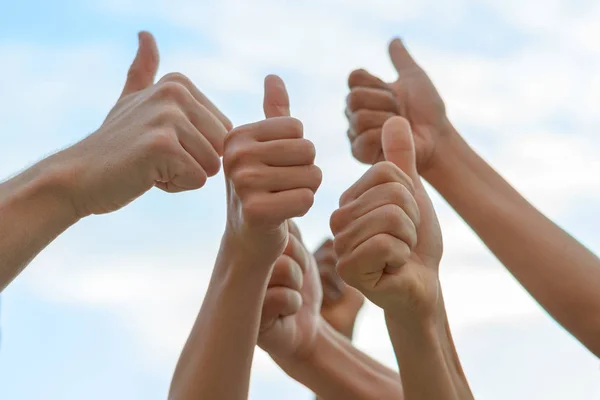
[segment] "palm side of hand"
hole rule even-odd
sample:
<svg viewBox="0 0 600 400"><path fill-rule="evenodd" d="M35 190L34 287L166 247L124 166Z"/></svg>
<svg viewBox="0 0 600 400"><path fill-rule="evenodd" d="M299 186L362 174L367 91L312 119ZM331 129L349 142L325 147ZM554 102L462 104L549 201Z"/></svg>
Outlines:
<svg viewBox="0 0 600 400"><path fill-rule="evenodd" d="M446 116L445 106L443 101L430 79L422 69L413 62L413 65L404 66L398 71L399 79L389 85L397 99L401 115L409 121L413 130L417 160L417 166L420 172L426 169L435 150L436 143L446 130L449 123Z"/></svg>
<svg viewBox="0 0 600 400"><path fill-rule="evenodd" d="M298 311L290 315L277 317L271 321L263 321L258 341L259 346L276 358L287 357L301 357L309 353L315 340L320 317L320 310L322 302L322 289L314 257L302 246L307 260L303 275L302 285L300 292L302 303ZM290 229L291 235L297 230L293 225Z"/></svg>

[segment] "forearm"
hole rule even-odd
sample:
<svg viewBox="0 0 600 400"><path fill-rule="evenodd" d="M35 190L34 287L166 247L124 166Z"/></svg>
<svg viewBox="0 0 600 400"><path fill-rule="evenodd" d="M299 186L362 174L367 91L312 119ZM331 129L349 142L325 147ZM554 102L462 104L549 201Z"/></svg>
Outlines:
<svg viewBox="0 0 600 400"><path fill-rule="evenodd" d="M27 265L34 257L58 236L79 219L68 194L66 175L51 157L35 165L22 173L0 185L0 292L4 289Z"/></svg>
<svg viewBox="0 0 600 400"><path fill-rule="evenodd" d="M198 317L178 362L172 382L169 398L173 400L219 399L226 400L247 399L248 395L251 365L259 330L260 316L270 270L263 265L239 265L243 263L248 264L250 260L236 258L235 252L228 252L222 248L212 278Z"/></svg>
<svg viewBox="0 0 600 400"><path fill-rule="evenodd" d="M320 325L314 350L306 360L281 360L274 358L287 374L309 388L321 398L329 400L373 400L402 399L402 386L398 374L369 357L353 346L348 340L333 329L323 320Z"/></svg>
<svg viewBox="0 0 600 400"><path fill-rule="evenodd" d="M456 352L442 305L439 317L430 321L419 321L411 322L406 319L396 320L386 314L386 321L392 344L398 361L405 399L410 400L464 400L473 398Z"/></svg>
<svg viewBox="0 0 600 400"><path fill-rule="evenodd" d="M475 231L488 247L541 305L562 325L574 335L596 355L600 354L600 260L578 242L540 213L530 204L466 144L458 134L452 134L444 145L443 154L436 161L435 168L425 174L425 178L430 182Z"/></svg>

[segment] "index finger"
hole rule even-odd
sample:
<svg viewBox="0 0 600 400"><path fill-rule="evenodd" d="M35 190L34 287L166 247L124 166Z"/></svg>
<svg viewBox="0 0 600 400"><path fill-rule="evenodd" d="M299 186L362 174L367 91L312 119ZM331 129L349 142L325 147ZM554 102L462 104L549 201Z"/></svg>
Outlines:
<svg viewBox="0 0 600 400"><path fill-rule="evenodd" d="M191 80L184 75L179 73L171 73L164 76L158 83L168 81L177 82L185 86L195 99L212 113L223 125L227 131L231 130L233 126L231 122L200 90L195 86Z"/></svg>
<svg viewBox="0 0 600 400"><path fill-rule="evenodd" d="M367 87L371 88L380 89L390 90L389 85L379 78L371 74L367 71L363 69L359 69L353 71L349 76L348 81L348 85L350 89L357 87Z"/></svg>
<svg viewBox="0 0 600 400"><path fill-rule="evenodd" d="M412 179L403 171L400 168L388 161L384 161L376 164L364 173L365 174L341 195L339 205L341 207L357 199L363 194L373 187L390 182L397 182L405 186L413 195L414 191L414 185Z"/></svg>

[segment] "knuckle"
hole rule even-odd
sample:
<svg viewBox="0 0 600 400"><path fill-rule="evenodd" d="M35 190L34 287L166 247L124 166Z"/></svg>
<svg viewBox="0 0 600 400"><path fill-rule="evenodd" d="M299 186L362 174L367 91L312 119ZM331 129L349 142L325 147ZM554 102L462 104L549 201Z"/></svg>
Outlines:
<svg viewBox="0 0 600 400"><path fill-rule="evenodd" d="M190 81L188 77L187 77L183 74L179 72L170 72L165 75L161 80L161 82L177 82L183 84L188 84Z"/></svg>
<svg viewBox="0 0 600 400"><path fill-rule="evenodd" d="M354 200L354 195L350 188L344 192L343 192L341 196L340 195L339 204L340 208L344 206L349 204L350 202Z"/></svg>
<svg viewBox="0 0 600 400"><path fill-rule="evenodd" d="M301 146L305 147L300 151L302 151L308 155L307 158L311 160L313 163L316 157L316 148L313 142L309 140L305 139L302 141L303 145Z"/></svg>
<svg viewBox="0 0 600 400"><path fill-rule="evenodd" d="M249 125L242 125L231 130L225 137L224 142L224 146L226 147L241 140L245 140L246 138L250 137L252 130Z"/></svg>
<svg viewBox="0 0 600 400"><path fill-rule="evenodd" d="M354 112L353 113L353 124L352 124L357 132L357 133L361 133L367 129L368 121L370 120L370 116L371 112L368 110L361 109Z"/></svg>
<svg viewBox="0 0 600 400"><path fill-rule="evenodd" d="M340 208L333 212L330 218L330 228L333 234L336 238L342 230L345 224L346 218L345 208ZM335 245L335 240L334 241L334 247Z"/></svg>
<svg viewBox="0 0 600 400"><path fill-rule="evenodd" d="M303 124L299 119L292 117L284 117L282 120L284 124L283 129L285 129L290 132L290 134L294 137L299 137L297 138L303 137Z"/></svg>
<svg viewBox="0 0 600 400"><path fill-rule="evenodd" d="M403 225L405 221L403 214L403 210L399 206L391 204L387 204L381 207L381 216L388 228L391 228L399 225Z"/></svg>
<svg viewBox="0 0 600 400"><path fill-rule="evenodd" d="M251 224L262 223L265 215L264 210L264 205L260 198L253 196L251 196L242 201L241 210L244 220Z"/></svg>
<svg viewBox="0 0 600 400"><path fill-rule="evenodd" d="M360 140L355 140L351 142L351 151L354 158L363 163L368 164L374 164L378 162L382 156L381 137L381 130L377 130L378 135L363 135Z"/></svg>
<svg viewBox="0 0 600 400"><path fill-rule="evenodd" d="M246 144L240 143L234 143L230 141L226 143L224 152L223 157L223 164L226 174L231 174L236 167L237 166L252 158L253 154L253 148L247 142Z"/></svg>
<svg viewBox="0 0 600 400"><path fill-rule="evenodd" d="M412 220L418 226L420 222L420 212L417 205L413 195L410 189L406 186L402 184L397 182L391 183L390 200L395 204L401 207Z"/></svg>
<svg viewBox="0 0 600 400"><path fill-rule="evenodd" d="M262 172L257 168L246 167L237 169L232 173L230 178L233 184L237 191L256 186L259 181L263 178Z"/></svg>
<svg viewBox="0 0 600 400"><path fill-rule="evenodd" d="M365 75L369 74L366 70L362 69L356 69L351 72L348 78L348 86L351 88L357 85L360 81L364 79Z"/></svg>
<svg viewBox="0 0 600 400"><path fill-rule="evenodd" d="M300 216L304 216L310 209L314 203L314 194L311 190L305 189L307 190L302 190L298 193L296 201L297 201L300 209Z"/></svg>
<svg viewBox="0 0 600 400"><path fill-rule="evenodd" d="M205 171L207 175L211 177L216 175L219 171L221 167L221 161L219 157L214 155L210 155L204 162L205 162Z"/></svg>
<svg viewBox="0 0 600 400"><path fill-rule="evenodd" d="M361 280L359 274L360 274L351 258L347 258L343 260L340 260L336 266L336 271L340 278L348 285L360 290L361 286L360 284Z"/></svg>
<svg viewBox="0 0 600 400"><path fill-rule="evenodd" d="M183 101L187 94L187 88L182 84L178 82L174 81L162 81L161 83L157 84L155 94L159 99L164 100L169 100L177 102Z"/></svg>
<svg viewBox="0 0 600 400"><path fill-rule="evenodd" d="M389 161L381 161L374 165L371 170L374 175L387 181L396 181L397 179L399 169L396 165Z"/></svg>
<svg viewBox="0 0 600 400"><path fill-rule="evenodd" d="M184 172L184 176L185 174L187 179L185 180L189 182L189 189L198 189L204 186L207 180L207 175L200 170L196 169L192 169L194 170L189 170Z"/></svg>
<svg viewBox="0 0 600 400"><path fill-rule="evenodd" d="M319 167L315 165L311 165L309 172L311 178L310 180L311 184L310 188L314 193L319 188L322 182L322 180L323 176L322 171Z"/></svg>
<svg viewBox="0 0 600 400"><path fill-rule="evenodd" d="M412 194L410 193L409 189L405 187L406 186L398 182L390 182L389 185L390 190L389 192L390 196L390 200L395 204L402 207L410 203L412 198Z"/></svg>
<svg viewBox="0 0 600 400"><path fill-rule="evenodd" d="M393 251L393 240L391 236L386 234L378 234L371 239L370 244L374 249L377 254L380 254L385 257L389 257Z"/></svg>
<svg viewBox="0 0 600 400"><path fill-rule="evenodd" d="M173 125L182 118L184 117L183 112L178 107L171 105L165 105L159 108L161 109L154 115L154 125L160 126L161 125Z"/></svg>
<svg viewBox="0 0 600 400"><path fill-rule="evenodd" d="M342 257L345 253L345 251L347 247L347 239L346 241L344 234L337 236L335 240L334 241L334 250L336 254L338 257Z"/></svg>
<svg viewBox="0 0 600 400"><path fill-rule="evenodd" d="M170 129L162 129L149 135L148 134L147 146L148 152L153 153L159 153L163 154L166 153L173 153L175 149L175 143L177 140L175 131Z"/></svg>
<svg viewBox="0 0 600 400"><path fill-rule="evenodd" d="M393 163L389 161L381 161L376 164L372 167L371 171L379 181L386 182L397 182L403 185L408 189L411 194L414 193L414 184L411 178L398 167Z"/></svg>
<svg viewBox="0 0 600 400"><path fill-rule="evenodd" d="M354 112L361 108L363 102L363 98L364 94L362 92L361 88L353 88L350 92L347 97L347 106L350 111Z"/></svg>

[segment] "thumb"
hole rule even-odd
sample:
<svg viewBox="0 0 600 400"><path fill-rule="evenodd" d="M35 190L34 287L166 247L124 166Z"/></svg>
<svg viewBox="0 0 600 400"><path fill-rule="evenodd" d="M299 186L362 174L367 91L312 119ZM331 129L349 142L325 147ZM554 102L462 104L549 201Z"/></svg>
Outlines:
<svg viewBox="0 0 600 400"><path fill-rule="evenodd" d="M390 58L396 70L400 75L402 71L408 69L413 68L418 66L406 48L403 43L399 38L394 38L389 45L389 52Z"/></svg>
<svg viewBox="0 0 600 400"><path fill-rule="evenodd" d="M129 94L145 89L153 84L158 69L159 61L159 55L156 42L152 34L146 31L138 32L138 51L127 73L127 79L120 97L121 98Z"/></svg>
<svg viewBox="0 0 600 400"><path fill-rule="evenodd" d="M416 157L414 141L410 125L407 120L401 117L395 116L387 120L384 124L382 130L382 147L385 159L399 167L404 172L416 183L419 178L416 166Z"/></svg>
<svg viewBox="0 0 600 400"><path fill-rule="evenodd" d="M282 79L276 75L269 75L265 78L264 85L264 98L263 107L266 119L267 118L286 116L290 116L290 105L288 93L284 83Z"/></svg>

